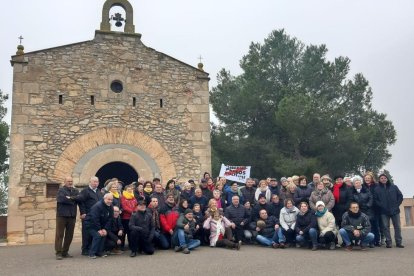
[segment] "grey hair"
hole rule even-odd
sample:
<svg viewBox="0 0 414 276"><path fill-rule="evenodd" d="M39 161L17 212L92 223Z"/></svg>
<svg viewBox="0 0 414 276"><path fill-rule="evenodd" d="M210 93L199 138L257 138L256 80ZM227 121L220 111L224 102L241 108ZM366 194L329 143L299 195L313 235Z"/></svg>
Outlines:
<svg viewBox="0 0 414 276"><path fill-rule="evenodd" d="M363 180L362 177L357 175L358 176L354 176L352 179L352 183L355 184L355 182L359 180L362 184Z"/></svg>
<svg viewBox="0 0 414 276"><path fill-rule="evenodd" d="M95 176L92 176L90 179L90 181L94 181L95 180L99 181L99 178Z"/></svg>

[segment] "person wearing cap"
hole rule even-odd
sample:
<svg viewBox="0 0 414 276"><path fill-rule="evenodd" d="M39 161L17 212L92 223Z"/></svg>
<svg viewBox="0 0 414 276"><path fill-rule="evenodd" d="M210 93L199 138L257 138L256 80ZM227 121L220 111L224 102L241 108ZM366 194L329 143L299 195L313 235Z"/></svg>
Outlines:
<svg viewBox="0 0 414 276"><path fill-rule="evenodd" d="M335 203L335 199L331 191L326 187L325 186L323 182L319 182L316 186L315 190L311 193L311 195L309 199L309 204L310 208L314 211L317 211L317 208L316 204L318 201L322 201L328 210L329 212L334 207Z"/></svg>
<svg viewBox="0 0 414 276"><path fill-rule="evenodd" d="M344 213L342 219L341 228L339 232L345 244L345 249L348 251L352 251L352 241L360 241L361 250L366 250L367 245L374 239L374 234L370 233L371 227L368 216L360 211L358 203L354 202L351 202L348 211Z"/></svg>
<svg viewBox="0 0 414 276"><path fill-rule="evenodd" d="M332 190L335 200L335 204L333 208L332 207L332 212L334 216L338 227L341 227L342 217L344 214L348 209L353 197L352 195L352 191L348 186L343 183L343 175L339 175L334 177L335 181Z"/></svg>
<svg viewBox="0 0 414 276"><path fill-rule="evenodd" d="M321 181L324 185L326 187L330 190L332 191L333 187L332 179L331 179L329 175L326 174L321 177Z"/></svg>
<svg viewBox="0 0 414 276"><path fill-rule="evenodd" d="M131 252L130 257L136 257L137 253L143 252L151 256L154 252L154 247L152 243L154 237L155 229L154 224L151 213L146 207L146 202L143 200L139 200L137 207L137 212L133 213L130 219L129 226L131 238L130 239L131 244L130 245Z"/></svg>
<svg viewBox="0 0 414 276"><path fill-rule="evenodd" d="M266 210L262 209L259 213L259 219L255 223L255 229L257 233L256 239L259 244L270 247L276 248L280 248L279 241L279 232L280 226L279 219L273 216L269 216Z"/></svg>
<svg viewBox="0 0 414 276"><path fill-rule="evenodd" d="M317 209L315 213L317 219L319 231L319 242L324 245L331 250L335 250L335 240L337 233L335 222L335 218L331 212L326 207L324 201L317 201L315 205Z"/></svg>
<svg viewBox="0 0 414 276"><path fill-rule="evenodd" d="M292 199L286 199L284 202L284 208L281 209L280 214L279 220L280 224L279 235L280 248L284 248L286 243L294 243L295 241L295 229L297 216L299 212L298 208L294 206L294 203Z"/></svg>
<svg viewBox="0 0 414 276"><path fill-rule="evenodd" d="M173 245L175 245L174 250L176 252L182 252L185 254L190 254L190 250L194 249L200 245L200 240L194 239L195 232L198 231L199 226L196 223L193 216L193 211L190 209L186 209L184 213L180 215L179 219L177 220L177 224L174 232L173 241Z"/></svg>
<svg viewBox="0 0 414 276"><path fill-rule="evenodd" d="M381 215L382 226L386 241L386 247L391 249L392 245L392 240L390 232L390 219L393 225L394 231L394 236L397 248L405 248L402 244L401 226L400 217L400 206L403 200L403 196L401 192L397 186L390 182L386 174L381 174L379 177L379 185L375 189L374 198L375 204L379 207L379 211Z"/></svg>

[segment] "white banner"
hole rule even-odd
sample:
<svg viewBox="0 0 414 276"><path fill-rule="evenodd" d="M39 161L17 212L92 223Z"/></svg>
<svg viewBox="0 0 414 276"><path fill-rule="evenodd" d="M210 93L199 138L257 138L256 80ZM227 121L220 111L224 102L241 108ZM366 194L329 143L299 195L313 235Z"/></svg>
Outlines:
<svg viewBox="0 0 414 276"><path fill-rule="evenodd" d="M222 164L219 176L221 177L225 177L227 179L231 181L234 181L242 183L246 183L246 179L250 177L250 174L251 166L234 166L226 165Z"/></svg>

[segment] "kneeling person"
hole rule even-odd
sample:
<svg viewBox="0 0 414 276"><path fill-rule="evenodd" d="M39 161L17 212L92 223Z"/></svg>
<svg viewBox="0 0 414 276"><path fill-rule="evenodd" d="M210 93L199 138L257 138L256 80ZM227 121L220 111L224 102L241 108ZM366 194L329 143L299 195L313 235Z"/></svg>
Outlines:
<svg viewBox="0 0 414 276"><path fill-rule="evenodd" d="M178 218L174 236L174 243L178 245L173 249L177 252L181 251L185 254L189 254L191 249L197 248L200 244L200 240L194 239L194 235L199 227L196 223L193 216L193 212L191 209L187 209L184 213L180 215L179 220Z"/></svg>
<svg viewBox="0 0 414 276"><path fill-rule="evenodd" d="M366 250L367 245L374 239L374 235L370 232L371 228L369 217L365 214L360 211L358 203L352 202L348 211L343 214L341 226L342 227L339 232L346 246L347 251L352 251L352 245L351 243L353 240L361 242L361 250Z"/></svg>
<svg viewBox="0 0 414 276"><path fill-rule="evenodd" d="M272 216L268 216L267 211L263 209L259 211L259 219L257 222L256 230L258 234L255 239L261 244L267 246L272 246L275 248L279 248L279 237L281 234L280 228L279 221L276 217Z"/></svg>
<svg viewBox="0 0 414 276"><path fill-rule="evenodd" d="M149 255L152 255L154 252L154 247L152 243L155 231L151 212L146 209L146 204L145 200L138 200L137 212L133 213L130 219L129 226L130 231L131 235L131 242L130 246L131 252L130 257L135 257L137 254L137 252L144 252Z"/></svg>

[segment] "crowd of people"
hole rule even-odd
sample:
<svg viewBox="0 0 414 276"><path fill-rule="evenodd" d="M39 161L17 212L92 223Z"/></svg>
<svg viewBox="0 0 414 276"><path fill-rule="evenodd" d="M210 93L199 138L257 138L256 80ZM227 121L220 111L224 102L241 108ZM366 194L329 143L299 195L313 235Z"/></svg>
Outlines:
<svg viewBox="0 0 414 276"><path fill-rule="evenodd" d="M73 236L78 206L82 225L82 254L90 258L105 257L110 254L120 254L129 249L131 258L140 253L152 255L156 249L166 250L170 249L187 254L201 245L239 250L242 244L256 244L271 248L304 247L313 251L323 248L330 250L343 247L347 251L352 251L355 246L362 250L383 246L390 249L393 245L390 230L390 220L393 224L395 244L396 248L403 248L399 212L403 197L398 187L390 182L386 174L380 174L378 184L372 173L367 173L362 177L358 176L350 177L336 176L332 179L327 175L314 174L312 181L308 182L305 176L282 177L279 182L275 177L259 180L248 178L244 186L223 177L213 178L206 172L198 185L192 179L179 186L174 179L169 180L164 187L158 177L149 182L142 179L127 185L115 178L107 180L99 190L99 179L94 176L90 178L89 186L79 192L73 185L73 178L66 177L62 188L58 190L57 199L56 238L55 243L56 259L70 258L69 249Z"/></svg>

